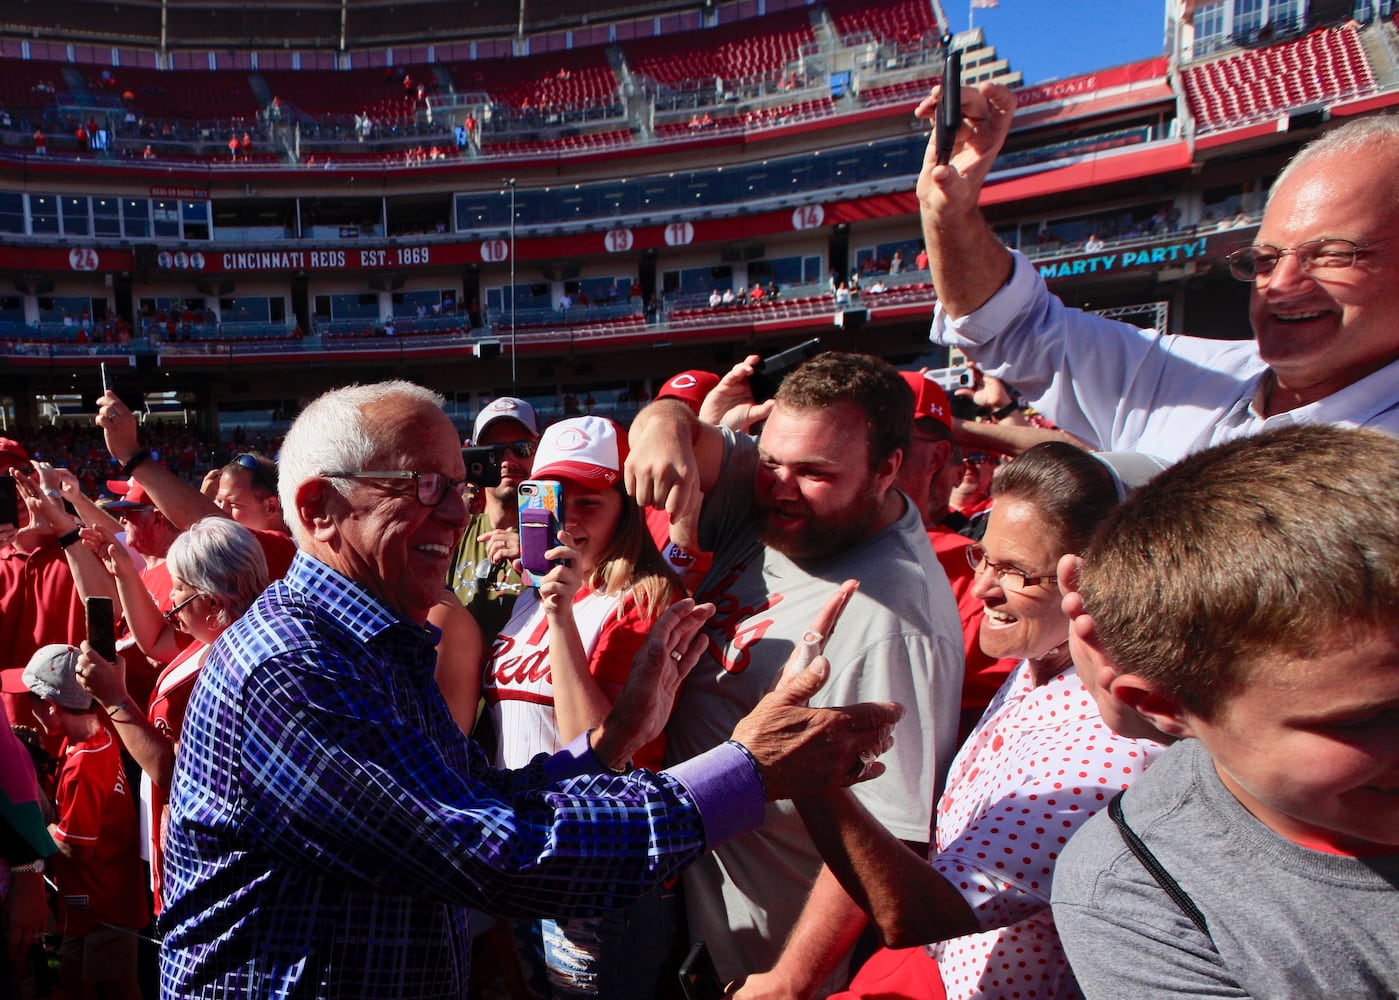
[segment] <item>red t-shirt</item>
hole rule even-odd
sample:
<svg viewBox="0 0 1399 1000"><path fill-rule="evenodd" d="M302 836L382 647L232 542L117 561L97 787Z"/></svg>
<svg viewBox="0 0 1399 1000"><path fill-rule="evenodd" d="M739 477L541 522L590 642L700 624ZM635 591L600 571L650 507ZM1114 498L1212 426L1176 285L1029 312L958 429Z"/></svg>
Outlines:
<svg viewBox="0 0 1399 1000"><path fill-rule="evenodd" d="M91 738L65 747L56 793L58 819L53 832L55 839L80 849L81 858L68 858L60 854L54 857L54 878L61 900L60 914L64 933L75 936L87 933L103 923L136 929L146 926L149 916L142 879L135 798L127 780L117 739L105 728Z"/></svg>
<svg viewBox="0 0 1399 1000"><path fill-rule="evenodd" d="M34 652L44 645L55 643L72 643L86 636L85 609L69 570L66 558L55 541L49 541L33 553L23 554L11 547L0 553L0 667L24 667Z"/></svg>
<svg viewBox="0 0 1399 1000"><path fill-rule="evenodd" d="M208 646L203 643L197 643L184 649L160 674L151 697L148 718L158 731L174 745L178 743L185 713ZM163 847L170 791L143 777L141 798L146 814L151 881L156 913L160 913L163 864Z"/></svg>
<svg viewBox="0 0 1399 1000"><path fill-rule="evenodd" d="M266 560L269 582L276 581L284 577L297 551L297 547L293 539L284 532L270 529L250 529L261 546Z"/></svg>

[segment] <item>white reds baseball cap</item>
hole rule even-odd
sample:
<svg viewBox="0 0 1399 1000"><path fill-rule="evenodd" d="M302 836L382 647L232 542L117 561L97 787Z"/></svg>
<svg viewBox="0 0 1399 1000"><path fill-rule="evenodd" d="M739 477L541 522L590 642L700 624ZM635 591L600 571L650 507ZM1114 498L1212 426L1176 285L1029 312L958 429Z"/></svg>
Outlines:
<svg viewBox="0 0 1399 1000"><path fill-rule="evenodd" d="M595 416L582 416L561 421L548 427L541 437L531 478L561 480L600 490L609 488L619 480L628 449L627 433L611 420Z"/></svg>

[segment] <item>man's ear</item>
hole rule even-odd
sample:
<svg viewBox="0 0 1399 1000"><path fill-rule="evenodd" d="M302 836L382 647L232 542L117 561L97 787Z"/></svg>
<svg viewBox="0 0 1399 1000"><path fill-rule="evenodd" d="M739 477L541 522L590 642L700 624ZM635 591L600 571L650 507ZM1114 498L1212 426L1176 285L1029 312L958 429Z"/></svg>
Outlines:
<svg viewBox="0 0 1399 1000"><path fill-rule="evenodd" d="M295 496L297 518L314 540L331 543L338 535L337 522L334 515L344 500L326 479L317 477L306 480L298 486Z"/></svg>
<svg viewBox="0 0 1399 1000"><path fill-rule="evenodd" d="M874 471L877 483L886 491L891 489L903 462L906 457L904 448L896 448L878 465Z"/></svg>
<svg viewBox="0 0 1399 1000"><path fill-rule="evenodd" d="M1158 691L1151 682L1122 668L1101 643L1094 618L1086 612L1082 597L1078 590L1082 558L1068 553L1057 563L1056 572L1063 597L1061 607L1070 620L1070 651L1081 680L1095 699L1104 722L1115 732L1123 736L1169 742L1192 735L1182 709L1176 702Z"/></svg>
<svg viewBox="0 0 1399 1000"><path fill-rule="evenodd" d="M952 459L954 452L953 442L942 440L934 442L930 455L929 470L930 476L935 477L943 470Z"/></svg>
<svg viewBox="0 0 1399 1000"><path fill-rule="evenodd" d="M1188 713L1178 701L1158 690L1152 682L1136 674L1116 672L1104 688L1117 700L1127 706L1159 732L1175 740L1196 736Z"/></svg>

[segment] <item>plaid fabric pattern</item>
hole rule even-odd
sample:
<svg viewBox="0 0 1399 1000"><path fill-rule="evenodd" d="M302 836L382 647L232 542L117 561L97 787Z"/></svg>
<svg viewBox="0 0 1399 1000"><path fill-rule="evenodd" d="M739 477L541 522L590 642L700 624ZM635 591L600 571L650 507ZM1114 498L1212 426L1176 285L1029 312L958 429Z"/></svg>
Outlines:
<svg viewBox="0 0 1399 1000"><path fill-rule="evenodd" d="M437 630L403 621L348 578L300 552L288 573L217 641L192 695L176 763L167 848L160 993L166 998L208 997L458 998L465 995L469 962L466 905L506 915L587 915L620 905L668 876L704 849L704 825L693 799L680 782L665 774L584 774L549 786L542 756L517 771L493 771L475 745L461 737L433 681Z"/></svg>

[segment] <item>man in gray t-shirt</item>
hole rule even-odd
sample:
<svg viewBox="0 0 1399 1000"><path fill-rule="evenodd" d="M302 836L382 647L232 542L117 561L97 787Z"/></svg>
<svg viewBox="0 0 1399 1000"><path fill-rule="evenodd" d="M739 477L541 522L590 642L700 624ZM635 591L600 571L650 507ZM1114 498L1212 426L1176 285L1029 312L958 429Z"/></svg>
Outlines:
<svg viewBox="0 0 1399 1000"><path fill-rule="evenodd" d="M714 563L695 596L718 607L708 626L709 650L686 681L667 729L670 755L679 760L725 740L734 723L776 684L785 660L815 614L844 579L860 581L825 649L832 675L817 699L837 703L854 698L897 701L908 709L880 778L862 787L861 801L888 829L917 849L926 852L934 799L955 749L963 658L956 604L913 505L893 485L912 424L912 394L896 369L870 356L826 353L808 362L784 380L758 439L699 423L682 404L662 399L640 414L632 430L627 483L640 502L691 515L702 491L698 542L714 553ZM685 875L685 894L692 938L706 941L722 978L739 980L771 969L787 942L811 944L807 970L830 989L843 986L845 958L866 917L830 876L793 808L769 808L764 826L709 857ZM746 363L730 373L720 391L745 381Z"/></svg>

